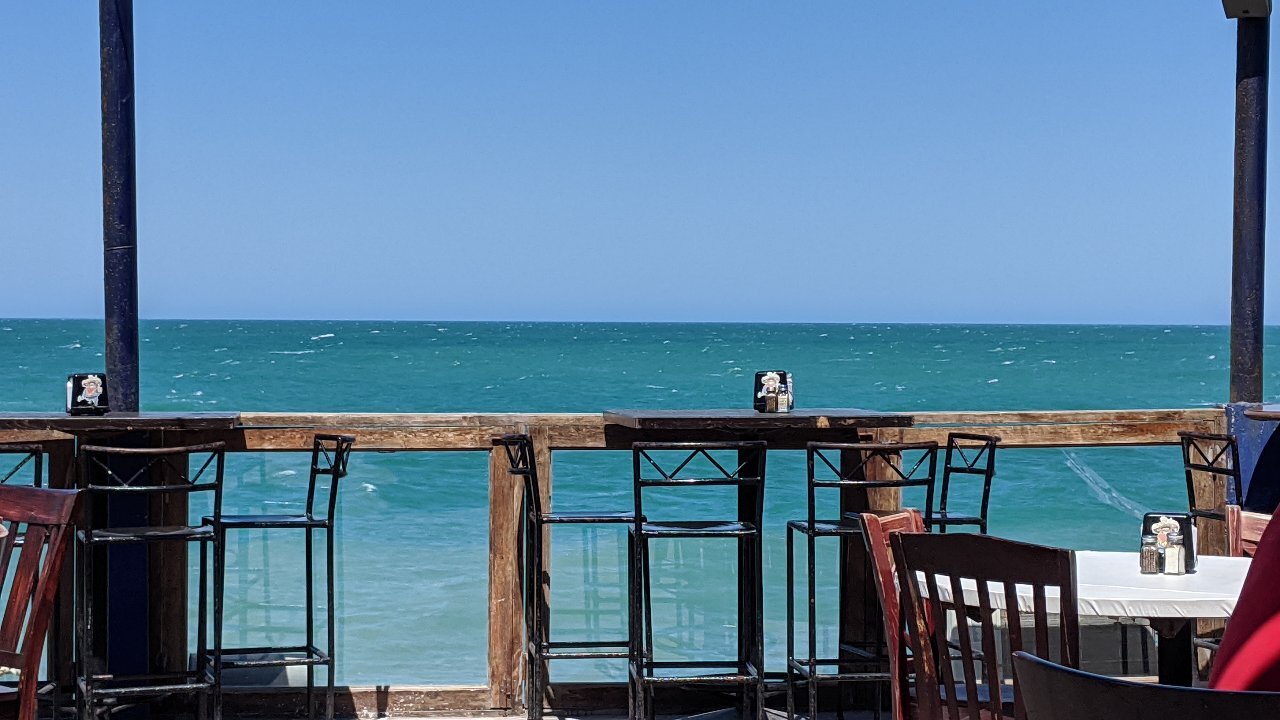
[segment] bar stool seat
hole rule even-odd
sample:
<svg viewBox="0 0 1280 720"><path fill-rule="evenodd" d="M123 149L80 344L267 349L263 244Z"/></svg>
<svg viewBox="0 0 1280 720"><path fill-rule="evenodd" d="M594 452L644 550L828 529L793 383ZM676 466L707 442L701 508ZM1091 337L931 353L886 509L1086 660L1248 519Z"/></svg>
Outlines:
<svg viewBox="0 0 1280 720"><path fill-rule="evenodd" d="M935 527L949 527L965 525L972 525L985 526L985 520L981 516L957 513L953 513L943 510L936 510L932 513L931 524Z"/></svg>
<svg viewBox="0 0 1280 720"><path fill-rule="evenodd" d="M574 524L597 523L630 523L634 521L634 515L629 512L608 512L604 513L585 511L581 512L564 512L544 513L539 516L540 522L547 523Z"/></svg>
<svg viewBox="0 0 1280 720"><path fill-rule="evenodd" d="M821 536L860 535L863 527L856 521L849 519L841 519L839 520L815 520L812 524L803 520L796 520L788 521L787 525L788 529L808 535Z"/></svg>
<svg viewBox="0 0 1280 720"><path fill-rule="evenodd" d="M642 522L640 526L642 535L649 537L728 537L753 536L759 531L754 523L735 521L665 521L663 522Z"/></svg>
<svg viewBox="0 0 1280 720"><path fill-rule="evenodd" d="M92 542L97 543L132 543L148 541L197 541L213 539L213 528L208 526L177 526L118 527L92 531ZM78 536L82 541L86 538L84 531L79 531Z"/></svg>
<svg viewBox="0 0 1280 720"><path fill-rule="evenodd" d="M321 528L325 526L326 520L309 517L304 514L292 515L279 514L277 515L223 515L219 524L226 528L247 529L306 528L304 527ZM206 522L211 522L211 518L205 518Z"/></svg>

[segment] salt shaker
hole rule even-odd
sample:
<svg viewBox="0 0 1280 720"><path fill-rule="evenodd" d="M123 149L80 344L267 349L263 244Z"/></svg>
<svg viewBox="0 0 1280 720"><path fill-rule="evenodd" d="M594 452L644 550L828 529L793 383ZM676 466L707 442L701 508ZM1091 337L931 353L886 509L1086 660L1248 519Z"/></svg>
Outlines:
<svg viewBox="0 0 1280 720"><path fill-rule="evenodd" d="M1143 574L1156 574L1160 572L1160 554L1156 536L1148 534L1142 536L1141 540L1140 561L1140 572Z"/></svg>
<svg viewBox="0 0 1280 720"><path fill-rule="evenodd" d="M1174 575L1181 575L1185 574L1185 548L1182 541L1182 535L1176 532L1168 534L1169 544L1165 551L1165 565L1164 570L1165 574Z"/></svg>

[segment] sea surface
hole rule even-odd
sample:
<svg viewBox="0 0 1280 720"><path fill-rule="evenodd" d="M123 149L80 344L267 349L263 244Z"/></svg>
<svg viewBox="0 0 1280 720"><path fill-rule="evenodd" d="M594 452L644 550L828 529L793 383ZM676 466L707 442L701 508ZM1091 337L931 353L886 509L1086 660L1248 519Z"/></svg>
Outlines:
<svg viewBox="0 0 1280 720"><path fill-rule="evenodd" d="M154 411L593 412L620 407L683 408L748 406L755 370L784 368L795 375L797 407L858 406L892 411L1177 408L1211 406L1227 399L1228 329L1204 326L665 324L332 321L145 321L141 329L141 408ZM487 460L483 453L357 454L342 487L337 548L338 682L359 685L483 684L486 678ZM1131 549L1143 511L1185 507L1185 488L1177 448L1002 451L991 501L991 532L1008 537L1081 549ZM654 549L655 621L659 655L711 657L732 652L735 628L732 554L722 543L683 541ZM230 542L227 643L298 644L302 626L302 544L295 537L254 531ZM49 411L63 408L66 374L104 368L102 323L82 320L0 320L0 411ZM553 625L562 639L624 637L622 534L613 529L559 530L553 538ZM768 670L782 670L785 656L785 521L804 514L804 468L799 452L770 456L766 509L766 634ZM290 454L256 454L228 458L226 512L264 512L296 506L306 485L306 457ZM563 452L555 457L555 502L558 509L629 509L630 465L625 453ZM835 551L819 547L819 638L828 653L833 648ZM555 679L623 679L621 662L554 663ZM702 500L706 512L724 512L713 500Z"/></svg>

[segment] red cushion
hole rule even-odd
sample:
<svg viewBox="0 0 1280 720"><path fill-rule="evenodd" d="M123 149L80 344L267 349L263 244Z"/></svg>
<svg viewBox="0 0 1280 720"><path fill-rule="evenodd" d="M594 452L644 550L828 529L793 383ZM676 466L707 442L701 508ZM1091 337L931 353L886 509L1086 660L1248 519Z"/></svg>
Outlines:
<svg viewBox="0 0 1280 720"><path fill-rule="evenodd" d="M1215 655L1210 687L1217 689L1280 691L1280 522L1271 522L1260 540L1239 598L1226 629L1219 651Z"/></svg>

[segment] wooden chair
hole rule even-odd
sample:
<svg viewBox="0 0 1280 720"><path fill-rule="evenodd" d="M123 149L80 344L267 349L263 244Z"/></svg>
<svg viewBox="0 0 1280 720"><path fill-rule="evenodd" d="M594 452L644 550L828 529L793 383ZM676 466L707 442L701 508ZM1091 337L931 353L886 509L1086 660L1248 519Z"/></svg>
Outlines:
<svg viewBox="0 0 1280 720"><path fill-rule="evenodd" d="M916 676L916 699L921 720L973 718L1026 718L1016 678L1011 699L1007 697L1002 669L1011 652L1033 648L1041 656L1052 655L1048 589L1056 588L1058 599L1057 656L1062 663L1073 668L1079 664L1079 629L1073 552L974 534L943 535L899 533L891 536L900 588L905 597L903 606ZM1003 653L997 653L996 611L1003 611L1008 638ZM955 627L958 641L949 649L948 627ZM975 647L970 628L976 624L980 637L979 647ZM1031 636L1024 637L1026 620L1030 625Z"/></svg>
<svg viewBox="0 0 1280 720"><path fill-rule="evenodd" d="M1175 718L1179 720L1226 720L1232 718L1272 718L1280 715L1280 693L1224 691L1133 682L1097 675L1056 664L1023 652L1018 652L1012 657L1028 720L1094 720L1101 718L1116 720L1146 720L1150 718Z"/></svg>
<svg viewBox="0 0 1280 720"><path fill-rule="evenodd" d="M1238 505L1229 504L1226 509L1227 534L1229 555L1237 557L1253 557L1257 549L1257 545L1272 517L1267 514L1245 511Z"/></svg>
<svg viewBox="0 0 1280 720"><path fill-rule="evenodd" d="M908 716L911 666L906 656L907 641L904 636L900 597L894 574L894 565L890 537L899 532L918 533L925 532L925 526L920 510L908 509L901 513L883 516L865 512L860 516L863 527L863 535L873 568L873 575L878 596L882 605L884 630L890 669L891 705L891 720L905 720Z"/></svg>
<svg viewBox="0 0 1280 720"><path fill-rule="evenodd" d="M19 679L16 688L0 688L0 718L18 720L35 720L41 661L50 620L54 608L59 576L76 516L79 491L0 485L0 516L9 533L0 540L0 578L4 578L4 613L0 625L0 665L17 670Z"/></svg>

